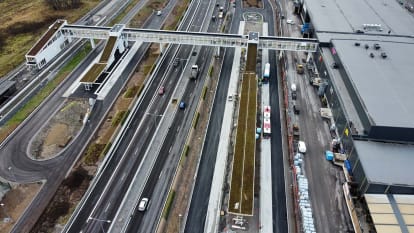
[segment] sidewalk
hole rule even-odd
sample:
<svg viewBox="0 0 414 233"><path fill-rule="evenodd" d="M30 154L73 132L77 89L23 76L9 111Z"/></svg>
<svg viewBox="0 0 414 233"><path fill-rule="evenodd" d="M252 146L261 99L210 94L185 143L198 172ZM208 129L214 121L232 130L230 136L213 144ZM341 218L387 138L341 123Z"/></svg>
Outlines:
<svg viewBox="0 0 414 233"><path fill-rule="evenodd" d="M261 138L260 165L261 163L260 172L260 232L267 233L273 233L273 222L272 218L273 214L272 209L272 190L271 157L271 142L270 138L267 139ZM264 106L270 106L269 88L269 84L263 84L261 87L261 108L263 112ZM269 57L268 50L262 50L262 70L264 70L264 65L268 63ZM268 24L263 22L263 36L268 36Z"/></svg>

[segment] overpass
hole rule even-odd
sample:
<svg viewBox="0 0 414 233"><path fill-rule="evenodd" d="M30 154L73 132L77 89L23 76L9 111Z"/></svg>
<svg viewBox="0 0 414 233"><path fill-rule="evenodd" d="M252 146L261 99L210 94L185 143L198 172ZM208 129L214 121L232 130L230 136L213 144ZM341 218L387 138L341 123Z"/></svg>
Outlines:
<svg viewBox="0 0 414 233"><path fill-rule="evenodd" d="M108 52L100 56L105 57L105 64L109 64L112 59L111 55L114 51L119 48L123 50L128 41L136 41L158 43L164 43L183 44L205 46L232 47L240 47L247 48L248 44L253 42L257 45L257 49L281 50L315 52L319 43L316 39L262 36L255 33L249 33L249 35L228 34L197 32L171 31L129 28L125 28L125 25L118 24L111 27L72 25L68 24L66 20L57 20L49 29L38 41L26 55L26 63L29 67L40 69L49 62L75 38L90 39L92 45L94 48L94 39L107 40L108 48L104 49Z"/></svg>

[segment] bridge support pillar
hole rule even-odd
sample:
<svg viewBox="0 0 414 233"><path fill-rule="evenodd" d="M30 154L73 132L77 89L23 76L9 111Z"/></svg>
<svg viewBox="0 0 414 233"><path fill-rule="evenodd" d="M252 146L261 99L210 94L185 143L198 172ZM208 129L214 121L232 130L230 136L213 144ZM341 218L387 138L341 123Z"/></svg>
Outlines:
<svg viewBox="0 0 414 233"><path fill-rule="evenodd" d="M164 45L166 44L160 43L159 46L160 54L163 54L164 50Z"/></svg>
<svg viewBox="0 0 414 233"><path fill-rule="evenodd" d="M94 49L96 46L93 38L91 38L90 41L92 49Z"/></svg>

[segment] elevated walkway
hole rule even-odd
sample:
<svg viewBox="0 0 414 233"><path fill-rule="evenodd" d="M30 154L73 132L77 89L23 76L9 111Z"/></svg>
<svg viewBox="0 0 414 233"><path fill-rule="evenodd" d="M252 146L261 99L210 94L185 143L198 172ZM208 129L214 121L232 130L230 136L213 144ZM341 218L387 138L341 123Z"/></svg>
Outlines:
<svg viewBox="0 0 414 233"><path fill-rule="evenodd" d="M27 55L31 56L35 56L46 44L52 37L56 33L61 31L59 30L63 27L62 26L66 24L66 21L64 20L58 20L53 24L49 27L49 28L38 41L29 51L27 54Z"/></svg>
<svg viewBox="0 0 414 233"><path fill-rule="evenodd" d="M315 52L319 42L315 39L262 36L254 32L249 33L249 35L227 34L199 32L170 31L162 30L125 28L125 25L118 24L113 27L70 25L64 20L57 20L44 35L26 55L26 64L30 66L36 66L40 69L57 55L73 38L90 39L93 44L93 39L108 40L107 45L107 49L102 56L102 63L106 62L110 64L110 59L113 52L111 49L117 46L123 47L123 43L116 42L120 39L127 41L135 41L155 43L162 43L183 44L205 46L234 47L234 48L245 47L250 43L253 38L250 36L255 35L254 40L257 42L257 49L265 49L295 51ZM117 37L116 41L113 37Z"/></svg>

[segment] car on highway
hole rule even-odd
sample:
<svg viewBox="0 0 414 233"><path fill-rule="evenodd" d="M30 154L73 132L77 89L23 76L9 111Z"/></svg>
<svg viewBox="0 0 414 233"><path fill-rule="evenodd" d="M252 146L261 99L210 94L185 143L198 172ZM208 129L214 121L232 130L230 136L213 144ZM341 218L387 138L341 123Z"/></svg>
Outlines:
<svg viewBox="0 0 414 233"><path fill-rule="evenodd" d="M161 16L162 15L162 11L157 11L156 14L157 16Z"/></svg>
<svg viewBox="0 0 414 233"><path fill-rule="evenodd" d="M287 19L286 22L288 24L292 24L292 25L296 23L291 19Z"/></svg>
<svg viewBox="0 0 414 233"><path fill-rule="evenodd" d="M138 210L142 212L146 210L149 202L149 199L147 198L142 198L138 206Z"/></svg>
<svg viewBox="0 0 414 233"><path fill-rule="evenodd" d="M186 105L184 101L181 101L179 105L180 110L181 109L185 109Z"/></svg>
<svg viewBox="0 0 414 233"><path fill-rule="evenodd" d="M298 152L302 153L302 154L306 153L307 147L306 149L306 145L304 141L298 141Z"/></svg>
<svg viewBox="0 0 414 233"><path fill-rule="evenodd" d="M175 59L173 63L173 66L176 67L179 65L179 59Z"/></svg>
<svg viewBox="0 0 414 233"><path fill-rule="evenodd" d="M165 92L165 87L163 86L162 85L159 89L158 93L159 95L163 95Z"/></svg>

